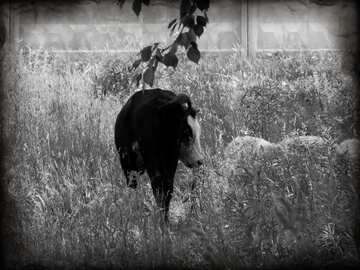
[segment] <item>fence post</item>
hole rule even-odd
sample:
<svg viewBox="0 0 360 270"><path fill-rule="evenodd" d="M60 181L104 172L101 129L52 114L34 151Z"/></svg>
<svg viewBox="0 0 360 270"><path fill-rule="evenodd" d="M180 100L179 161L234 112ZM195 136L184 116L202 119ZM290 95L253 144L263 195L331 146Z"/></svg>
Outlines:
<svg viewBox="0 0 360 270"><path fill-rule="evenodd" d="M19 39L19 28L20 26L19 15L12 1L9 1L8 4L8 44L10 45L10 49L12 52L16 51L17 43Z"/></svg>
<svg viewBox="0 0 360 270"><path fill-rule="evenodd" d="M248 56L248 39L247 41L248 33L247 35L248 27L248 12L247 14L248 8L248 0L241 0L241 15L240 13L241 19L241 27L240 31L241 45L241 57Z"/></svg>
<svg viewBox="0 0 360 270"><path fill-rule="evenodd" d="M247 43L247 57L251 59L255 57L256 56L257 48L257 42L258 20L258 16L259 0L247 0L247 29L246 34L247 32L247 39L246 37Z"/></svg>

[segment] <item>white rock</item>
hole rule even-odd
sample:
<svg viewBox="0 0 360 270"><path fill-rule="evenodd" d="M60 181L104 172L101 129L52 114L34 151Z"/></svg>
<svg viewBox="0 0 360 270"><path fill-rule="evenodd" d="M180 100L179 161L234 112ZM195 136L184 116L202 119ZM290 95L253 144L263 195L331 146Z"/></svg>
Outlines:
<svg viewBox="0 0 360 270"><path fill-rule="evenodd" d="M291 137L283 139L279 144L283 147L288 150L290 147L297 146L302 146L310 148L317 147L322 147L328 143L325 139L318 136L294 136L296 137Z"/></svg>
<svg viewBox="0 0 360 270"><path fill-rule="evenodd" d="M335 150L337 154L338 155L346 157L348 159L354 160L358 158L358 152L360 148L360 141L357 139L347 139L345 140L339 144L335 145Z"/></svg>
<svg viewBox="0 0 360 270"><path fill-rule="evenodd" d="M224 152L225 158L222 171L225 175L229 176L233 174L237 175L242 174L245 170L245 173L254 173L258 172L265 161L271 161L277 158L282 156L283 152L281 146L277 144L269 142L261 138L249 136L244 136L235 138L226 148Z"/></svg>

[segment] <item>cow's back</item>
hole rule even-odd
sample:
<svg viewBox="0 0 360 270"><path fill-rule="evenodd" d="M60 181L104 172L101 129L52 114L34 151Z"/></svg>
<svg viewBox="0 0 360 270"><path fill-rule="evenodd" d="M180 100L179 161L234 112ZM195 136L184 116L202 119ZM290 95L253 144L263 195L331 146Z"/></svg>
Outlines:
<svg viewBox="0 0 360 270"><path fill-rule="evenodd" d="M139 131L147 132L145 125L151 125L152 122L158 121L157 116L157 109L171 100L176 96L173 92L167 90L155 89L145 90L139 91L132 95L121 110L117 117L115 125L115 142L117 150L121 147L131 144L132 140L137 136Z"/></svg>

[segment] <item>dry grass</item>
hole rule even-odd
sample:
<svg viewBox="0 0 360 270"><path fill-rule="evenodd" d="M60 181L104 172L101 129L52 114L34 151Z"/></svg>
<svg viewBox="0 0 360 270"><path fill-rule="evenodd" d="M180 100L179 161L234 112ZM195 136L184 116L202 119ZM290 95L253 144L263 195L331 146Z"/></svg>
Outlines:
<svg viewBox="0 0 360 270"><path fill-rule="evenodd" d="M182 268L226 268L278 266L293 264L323 265L327 263L357 263L351 229L354 194L332 168L331 158L319 152L295 155L287 166L274 167L265 165L265 176L279 184L276 188L264 180L254 194L252 179L221 176L219 172L224 146L235 136L249 134L277 142L286 136L313 131L313 135L322 135L333 141L352 131L342 129L336 123L329 121L333 116L318 111L316 106L302 106L302 96L295 100L295 90L304 85L304 97L311 94L313 80L320 82L321 98L326 99L327 112L335 111L332 98L353 87L351 77L342 73L335 59L331 66L325 62L326 57L314 64L304 56L264 59L252 64L240 60L235 52L225 59L218 56L204 56L200 65L184 63L175 71L159 70L157 85L190 94L201 110L201 124L203 128L203 142L207 158L206 165L194 175L186 168L179 166L170 213L172 219L170 227L162 233L159 226L151 190L146 176L137 191L126 188L113 141L113 127L117 113L132 91L121 97L110 95L99 98L93 97L94 77L105 61L89 58L73 60L77 63L85 62L85 69L74 68L74 62L57 56L35 55L27 62L19 58L4 58L5 90L3 125L2 132L7 145L4 176L8 193L7 216L8 264L25 265L31 263L64 267L89 266L132 268L171 266ZM300 71L289 69L289 58L301 62ZM191 183L194 177L198 178L195 197L189 196ZM334 81L326 74L334 69L336 78L342 80L336 89ZM318 118L315 126L310 117L300 118L311 110ZM300 110L287 114L284 110L295 104ZM272 107L260 106L270 100L271 94L275 96ZM354 117L347 112L336 111L341 117ZM316 69L320 74L320 80L310 72ZM326 162L308 162L312 157ZM284 228L287 222L292 229ZM288 107L281 107L291 100Z"/></svg>

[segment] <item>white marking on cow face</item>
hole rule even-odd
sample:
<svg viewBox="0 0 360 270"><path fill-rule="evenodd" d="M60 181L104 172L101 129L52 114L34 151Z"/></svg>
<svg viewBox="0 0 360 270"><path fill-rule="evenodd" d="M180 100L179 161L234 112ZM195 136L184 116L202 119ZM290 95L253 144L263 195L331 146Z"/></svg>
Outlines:
<svg viewBox="0 0 360 270"><path fill-rule="evenodd" d="M201 146L200 142L201 128L199 123L196 118L189 115L186 120L188 127L190 127L191 133L190 137L183 138L183 141L181 141L180 150L180 159L186 166L191 168L195 167L199 167L203 162L203 158Z"/></svg>
<svg viewBox="0 0 360 270"><path fill-rule="evenodd" d="M135 155L136 158L135 159L136 164L138 167L142 167L144 163L143 157L141 151L139 143L136 141L132 143L132 147L133 155Z"/></svg>

